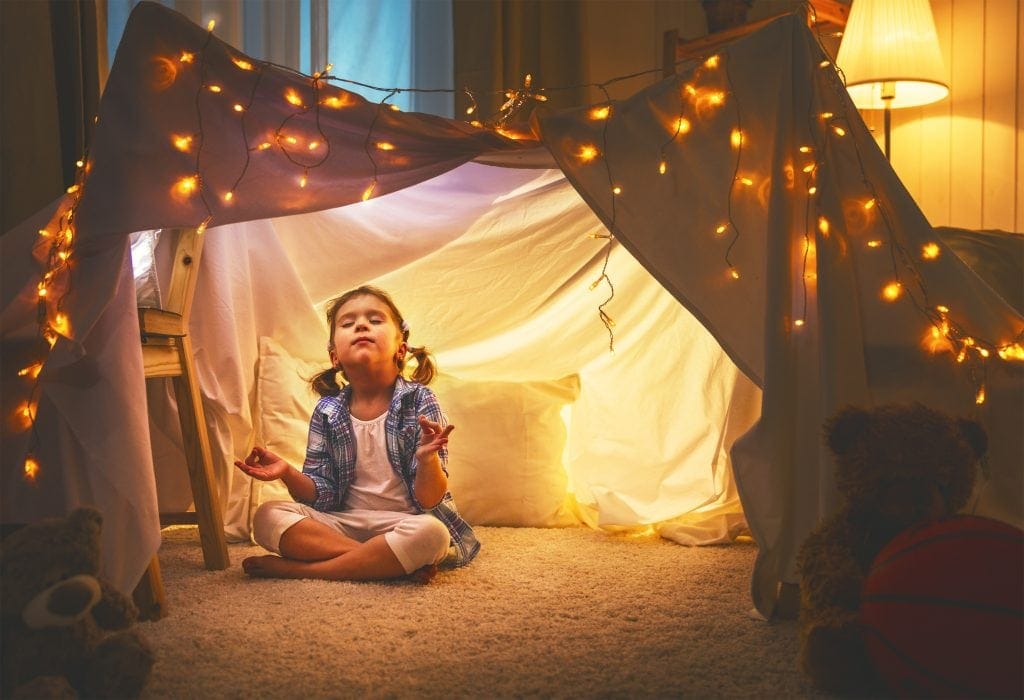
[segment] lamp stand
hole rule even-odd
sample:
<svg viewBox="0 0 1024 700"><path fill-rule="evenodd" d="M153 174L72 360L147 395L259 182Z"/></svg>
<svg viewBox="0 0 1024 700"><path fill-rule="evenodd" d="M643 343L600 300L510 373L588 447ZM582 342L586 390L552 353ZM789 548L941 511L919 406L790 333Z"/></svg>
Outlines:
<svg viewBox="0 0 1024 700"><path fill-rule="evenodd" d="M887 160L891 162L891 144L890 140L891 132L891 104L895 96L895 83L891 81L883 81L881 91L881 96L884 106L884 153Z"/></svg>

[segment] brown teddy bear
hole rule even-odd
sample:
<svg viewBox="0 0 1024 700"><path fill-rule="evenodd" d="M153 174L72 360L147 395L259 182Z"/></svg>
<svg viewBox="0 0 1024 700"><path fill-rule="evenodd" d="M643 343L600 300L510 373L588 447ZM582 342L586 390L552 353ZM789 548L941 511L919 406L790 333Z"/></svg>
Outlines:
<svg viewBox="0 0 1024 700"><path fill-rule="evenodd" d="M148 679L154 660L153 652L134 630L128 630L138 616L132 601L99 577L101 516L94 508L78 508L65 518L40 521L15 531L0 543L0 606L0 621L2 636L2 697L49 698L88 697L124 698L137 697Z"/></svg>
<svg viewBox="0 0 1024 700"><path fill-rule="evenodd" d="M838 512L820 523L802 545L797 564L800 577L801 601L799 620L801 666L819 688L836 693L866 693L879 688L863 644L858 621L862 584L874 557L896 535L910 526L953 515L965 506L971 496L978 461L988 447L984 429L975 421L953 418L917 403L908 405L886 405L867 410L854 407L843 408L824 427L826 441L836 458L836 484L841 498Z"/></svg>

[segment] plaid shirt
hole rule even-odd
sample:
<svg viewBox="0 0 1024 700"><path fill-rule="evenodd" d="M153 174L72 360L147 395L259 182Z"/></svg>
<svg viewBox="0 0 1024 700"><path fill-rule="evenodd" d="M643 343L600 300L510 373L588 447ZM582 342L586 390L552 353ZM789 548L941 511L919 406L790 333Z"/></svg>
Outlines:
<svg viewBox="0 0 1024 700"><path fill-rule="evenodd" d="M452 495L447 492L439 504L430 510L424 509L415 496L414 483L418 464L415 455L420 436L419 414L434 422L447 423L434 393L428 387L398 377L385 422L386 445L389 461L406 486L410 500L419 513L429 512L446 525L451 535L455 567L470 563L481 547L470 526L458 515ZM310 477L316 488L316 498L310 505L321 512L342 511L345 497L356 471L356 450L349 410L351 387L346 385L338 396L324 396L317 404L312 415L303 473ZM447 461L447 450L443 448L438 452L443 468Z"/></svg>

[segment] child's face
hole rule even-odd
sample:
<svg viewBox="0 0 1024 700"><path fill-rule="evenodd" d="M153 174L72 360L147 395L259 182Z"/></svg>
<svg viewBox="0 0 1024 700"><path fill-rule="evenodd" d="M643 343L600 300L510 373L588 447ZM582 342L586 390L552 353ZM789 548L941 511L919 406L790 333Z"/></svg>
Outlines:
<svg viewBox="0 0 1024 700"><path fill-rule="evenodd" d="M396 359L403 359L407 349L396 323L386 303L372 295L361 295L347 301L337 310L335 318L335 328L332 340L331 360L335 367L349 369L360 365L370 368L389 365L397 370Z"/></svg>

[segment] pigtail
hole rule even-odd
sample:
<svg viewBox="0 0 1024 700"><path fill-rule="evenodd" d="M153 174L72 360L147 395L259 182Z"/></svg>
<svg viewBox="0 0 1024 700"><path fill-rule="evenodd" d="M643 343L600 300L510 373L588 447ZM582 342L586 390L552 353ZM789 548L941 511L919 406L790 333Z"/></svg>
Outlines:
<svg viewBox="0 0 1024 700"><path fill-rule="evenodd" d="M339 395L341 391L341 387L337 380L338 368L332 367L315 374L309 381L312 389L321 396L335 396Z"/></svg>
<svg viewBox="0 0 1024 700"><path fill-rule="evenodd" d="M425 385L429 384L436 375L437 371L433 358L427 349L423 346L416 347L410 346L408 350L409 355L415 360L415 367L410 377L412 381Z"/></svg>

